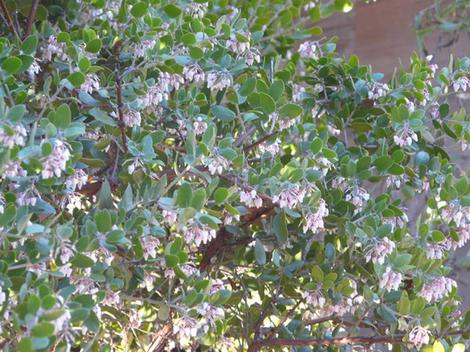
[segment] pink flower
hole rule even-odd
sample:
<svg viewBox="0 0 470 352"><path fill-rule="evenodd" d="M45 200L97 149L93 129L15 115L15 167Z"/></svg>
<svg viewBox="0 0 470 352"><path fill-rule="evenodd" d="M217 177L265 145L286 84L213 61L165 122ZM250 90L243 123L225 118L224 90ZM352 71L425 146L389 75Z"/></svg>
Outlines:
<svg viewBox="0 0 470 352"><path fill-rule="evenodd" d="M25 140L27 136L26 129L21 125L17 124L11 128L10 126L6 127L7 126L0 127L0 144L11 150L15 145L21 146L25 146Z"/></svg>
<svg viewBox="0 0 470 352"><path fill-rule="evenodd" d="M329 211L324 200L322 198L316 212L306 215L305 220L305 224L303 227L303 231L306 232L310 229L314 234L324 229L324 223L323 218L329 215Z"/></svg>
<svg viewBox="0 0 470 352"><path fill-rule="evenodd" d="M367 262L371 261L375 264L384 264L386 256L390 254L394 251L395 247L395 243L391 241L386 237L385 237L373 245L366 253L365 257Z"/></svg>
<svg viewBox="0 0 470 352"><path fill-rule="evenodd" d="M301 189L299 185L295 185L280 192L280 194L273 197L273 202L279 204L280 208L288 208L293 209L297 207L297 205L301 204L306 194L305 189Z"/></svg>
<svg viewBox="0 0 470 352"><path fill-rule="evenodd" d="M457 287L457 283L452 279L444 277L436 278L429 283L425 284L419 293L419 295L425 299L430 303L432 303L441 299L445 296L452 292L453 288Z"/></svg>
<svg viewBox="0 0 470 352"><path fill-rule="evenodd" d="M66 164L70 157L70 152L67 146L63 142L59 140L55 140L53 148L52 153L46 157L43 163L43 169L41 174L44 179L50 178L55 176L60 178L62 171L66 169Z"/></svg>
<svg viewBox="0 0 470 352"><path fill-rule="evenodd" d="M428 330L420 326L415 326L411 331L408 336L408 341L410 344L418 349L420 349L422 345L426 345L429 344L430 338L430 334Z"/></svg>
<svg viewBox="0 0 470 352"><path fill-rule="evenodd" d="M391 267L387 267L379 284L379 287L384 289L387 291L397 290L399 287L401 283L402 279L402 274L397 272L392 271Z"/></svg>
<svg viewBox="0 0 470 352"><path fill-rule="evenodd" d="M258 196L256 190L252 189L251 191L243 191L245 190L240 191L240 201L250 208L261 208L263 204L262 198Z"/></svg>

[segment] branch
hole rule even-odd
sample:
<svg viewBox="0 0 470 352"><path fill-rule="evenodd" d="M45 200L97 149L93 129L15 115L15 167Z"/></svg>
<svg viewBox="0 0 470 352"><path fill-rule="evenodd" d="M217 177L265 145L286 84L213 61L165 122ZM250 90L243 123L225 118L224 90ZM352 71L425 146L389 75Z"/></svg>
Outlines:
<svg viewBox="0 0 470 352"><path fill-rule="evenodd" d="M19 39L19 36L15 26L14 25L13 20L9 11L5 3L5 0L0 0L0 5L1 9L4 14L6 23L11 33L15 34L18 39Z"/></svg>
<svg viewBox="0 0 470 352"><path fill-rule="evenodd" d="M277 131L275 132L269 133L253 143L245 147L244 146L244 151L247 152L259 145L278 133Z"/></svg>
<svg viewBox="0 0 470 352"><path fill-rule="evenodd" d="M123 104L122 89L122 83L121 78L119 72L116 72L117 97L117 105L119 122L118 123L121 133L124 151L127 152L128 148L127 147L127 143L126 128L124 122Z"/></svg>
<svg viewBox="0 0 470 352"><path fill-rule="evenodd" d="M256 126L252 125L240 135L237 139L234 144L235 147L238 147L243 144L244 141L253 134L256 130Z"/></svg>
<svg viewBox="0 0 470 352"><path fill-rule="evenodd" d="M248 352L255 352L264 347L300 346L338 346L354 344L367 345L371 345L383 343L403 344L403 338L407 335L403 334L396 334L398 335L382 336L350 336L327 339L326 338L320 339L315 338L299 339L293 339L277 338L260 340L253 343L248 350ZM470 333L470 329L458 330L448 332L440 337L451 336L458 336Z"/></svg>
<svg viewBox="0 0 470 352"><path fill-rule="evenodd" d="M39 4L40 0L33 0L33 3L32 3L30 12L27 19L27 23L26 30L24 34L24 38L28 37L32 32L32 28L36 18L37 9Z"/></svg>

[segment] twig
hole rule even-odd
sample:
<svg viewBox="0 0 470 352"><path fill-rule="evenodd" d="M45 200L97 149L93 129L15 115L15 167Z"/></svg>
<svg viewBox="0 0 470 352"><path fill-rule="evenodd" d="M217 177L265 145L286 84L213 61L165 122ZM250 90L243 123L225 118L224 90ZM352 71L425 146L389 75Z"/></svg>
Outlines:
<svg viewBox="0 0 470 352"><path fill-rule="evenodd" d="M10 12L9 12L4 0L0 0L0 6L3 13L4 14L6 23L10 31L11 32L16 35L16 36L18 39L20 38L18 33L14 25L13 20L11 16Z"/></svg>
<svg viewBox="0 0 470 352"><path fill-rule="evenodd" d="M238 137L234 144L235 147L238 147L243 144L244 141L253 134L256 130L256 126L252 125L248 128L249 129L244 130L242 134Z"/></svg>
<svg viewBox="0 0 470 352"><path fill-rule="evenodd" d="M33 0L33 3L32 3L30 12L27 19L27 23L26 30L24 34L24 38L28 37L32 32L32 28L36 18L37 9L39 4L40 0Z"/></svg>
<svg viewBox="0 0 470 352"><path fill-rule="evenodd" d="M127 144L126 128L124 122L123 104L122 89L122 83L120 75L117 69L116 71L116 75L117 95L117 101L118 117L119 119L118 124L121 131L122 140L123 144L123 147L126 153L128 151Z"/></svg>
<svg viewBox="0 0 470 352"><path fill-rule="evenodd" d="M249 145L244 148L244 151L247 152L259 145L261 144L278 133L277 131L275 132L269 133L253 143Z"/></svg>

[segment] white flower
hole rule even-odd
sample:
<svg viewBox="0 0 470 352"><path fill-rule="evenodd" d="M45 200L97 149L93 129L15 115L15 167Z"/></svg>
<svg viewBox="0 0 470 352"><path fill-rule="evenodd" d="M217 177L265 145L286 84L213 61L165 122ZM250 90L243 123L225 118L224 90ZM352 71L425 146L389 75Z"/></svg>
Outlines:
<svg viewBox="0 0 470 352"><path fill-rule="evenodd" d="M301 204L306 194L305 189L301 189L299 185L295 185L284 190L280 194L273 197L273 202L278 203L280 208L288 208L292 209L296 208L298 204Z"/></svg>
<svg viewBox="0 0 470 352"><path fill-rule="evenodd" d="M197 64L194 64L189 66L185 66L183 70L183 74L186 81L190 82L201 83L205 81L205 74L201 67Z"/></svg>
<svg viewBox="0 0 470 352"><path fill-rule="evenodd" d="M427 302L432 303L441 299L450 293L451 293L453 288L457 287L457 283L452 279L444 277L436 278L429 283L425 284L419 293L419 296L423 297Z"/></svg>
<svg viewBox="0 0 470 352"><path fill-rule="evenodd" d="M65 51L66 47L65 43L59 42L57 40L55 36L50 36L48 40L48 43L45 49L43 54L45 59L49 61L51 61L53 53L54 54L56 54L60 59L64 61L68 59L68 57Z"/></svg>
<svg viewBox="0 0 470 352"><path fill-rule="evenodd" d="M12 127L8 126L4 126L0 127L0 144L11 150L15 145L21 146L25 146L25 140L27 135L26 130L22 125L18 124Z"/></svg>
<svg viewBox="0 0 470 352"><path fill-rule="evenodd" d="M420 349L422 345L426 345L429 344L430 340L430 334L428 330L420 326L415 326L408 335L408 342L413 346L418 349Z"/></svg>
<svg viewBox="0 0 470 352"><path fill-rule="evenodd" d="M221 174L225 171L230 167L230 162L222 156L215 154L213 158L209 158L204 161L204 163L208 168L210 174L212 175Z"/></svg>
<svg viewBox="0 0 470 352"><path fill-rule="evenodd" d="M186 7L185 12L194 18L199 19L203 17L207 11L208 7L208 3L201 3L191 2L187 8Z"/></svg>
<svg viewBox="0 0 470 352"><path fill-rule="evenodd" d="M38 198L33 195L30 194L32 193L28 191L26 192L18 192L16 195L16 201L17 205L22 206L35 206L37 199Z"/></svg>
<svg viewBox="0 0 470 352"><path fill-rule="evenodd" d="M363 208L370 197L369 193L364 189L357 186L356 186L354 187L353 187L351 192L347 194L345 198L347 202L348 200L356 206L356 212L360 211Z"/></svg>
<svg viewBox="0 0 470 352"><path fill-rule="evenodd" d="M319 53L318 42L312 41L306 41L300 45L298 51L301 57L307 59L311 59L318 60L319 57L318 54Z"/></svg>
<svg viewBox="0 0 470 352"><path fill-rule="evenodd" d="M207 87L213 91L217 91L222 90L231 86L232 84L232 76L228 73L224 72L220 72L212 71L214 72L210 72L207 76Z"/></svg>
<svg viewBox="0 0 470 352"><path fill-rule="evenodd" d="M316 291L312 292L313 291L304 291L302 295L305 300L305 302L309 305L313 306L315 308L322 308L325 304L326 301L322 294Z"/></svg>
<svg viewBox="0 0 470 352"><path fill-rule="evenodd" d="M34 80L37 74L41 71L41 67L39 66L38 61L36 58L34 58L32 63L28 69L27 72L31 80Z"/></svg>
<svg viewBox="0 0 470 352"><path fill-rule="evenodd" d="M157 237L148 235L150 236L145 236L141 238L142 245L143 247L144 257L146 260L150 257L156 258L157 254L157 250L160 243L159 239Z"/></svg>
<svg viewBox="0 0 470 352"><path fill-rule="evenodd" d="M303 99L303 95L305 91L305 88L302 86L298 84L293 84L292 87L292 98L293 102L297 102L302 100Z"/></svg>
<svg viewBox="0 0 470 352"><path fill-rule="evenodd" d="M440 106L436 103L434 103L430 105L429 110L428 110L432 118L436 119L437 118L440 116L439 107Z"/></svg>
<svg viewBox="0 0 470 352"><path fill-rule="evenodd" d="M223 289L224 289L225 286L222 280L218 279L212 279L211 282L211 286L209 292L210 295L212 295L218 292Z"/></svg>
<svg viewBox="0 0 470 352"><path fill-rule="evenodd" d="M65 241L62 241L60 247L60 256L59 256L62 263L63 264L65 264L69 262L70 258L74 257L74 253L71 247L71 246L66 244Z"/></svg>
<svg viewBox="0 0 470 352"><path fill-rule="evenodd" d="M145 54L147 50L155 48L156 42L155 40L144 40L134 46L134 53L136 56L137 57L143 57Z"/></svg>
<svg viewBox="0 0 470 352"><path fill-rule="evenodd" d="M135 329L139 328L142 323L142 321L138 311L138 309L134 308L135 309L130 309L129 320L129 328L134 329Z"/></svg>
<svg viewBox="0 0 470 352"><path fill-rule="evenodd" d="M107 290L106 293L104 300L101 302L105 305L111 306L115 306L119 305L120 301L120 296L118 293L111 290Z"/></svg>
<svg viewBox="0 0 470 352"><path fill-rule="evenodd" d="M266 141L258 145L259 153L257 153L257 157L260 154L268 153L274 156L274 155L278 154L281 150L280 144L280 140L278 139L275 140L275 141L269 144Z"/></svg>
<svg viewBox="0 0 470 352"><path fill-rule="evenodd" d="M405 122L405 123L402 129L400 129L394 137L394 142L401 147L410 146L413 142L413 141L417 142L418 141L418 137L416 133L411 129L409 127L408 123Z"/></svg>
<svg viewBox="0 0 470 352"><path fill-rule="evenodd" d="M408 98L405 98L406 105L408 110L410 113L415 111L415 106L414 102L409 100Z"/></svg>
<svg viewBox="0 0 470 352"><path fill-rule="evenodd" d="M90 277L84 276L76 276L78 277L73 277L70 279L70 283L75 286L76 292L79 294L94 294L98 292L99 290L95 282Z"/></svg>
<svg viewBox="0 0 470 352"><path fill-rule="evenodd" d="M326 205L326 202L321 198L318 208L314 213L310 213L305 216L305 223L303 227L303 231L306 232L310 229L314 234L324 229L324 223L323 218L329 215L329 211Z"/></svg>
<svg viewBox="0 0 470 352"><path fill-rule="evenodd" d="M60 178L62 171L66 169L66 164L70 157L70 152L67 146L63 142L59 140L55 140L52 152L48 155L44 161L43 165L43 169L41 174L44 179L50 178L55 176Z"/></svg>
<svg viewBox="0 0 470 352"><path fill-rule="evenodd" d="M383 84L378 82L372 82L372 87L369 89L368 94L368 98L371 100L376 100L387 95L389 88L387 84Z"/></svg>
<svg viewBox="0 0 470 352"><path fill-rule="evenodd" d="M0 306L3 305L3 304L6 300L6 295L4 291L0 290Z"/></svg>
<svg viewBox="0 0 470 352"><path fill-rule="evenodd" d="M466 92L468 86L470 86L470 82L468 78L466 77L461 77L453 81L453 88L455 92L458 92L460 89L462 92Z"/></svg>
<svg viewBox="0 0 470 352"><path fill-rule="evenodd" d="M193 124L194 133L197 135L201 135L202 134L206 131L207 127L207 122L203 120L203 119L201 116L197 116Z"/></svg>
<svg viewBox="0 0 470 352"><path fill-rule="evenodd" d="M249 66L253 65L256 61L256 63L260 63L261 59L261 57L258 53L257 51L251 50L247 50L244 54L243 56L245 57L246 63Z"/></svg>
<svg viewBox="0 0 470 352"><path fill-rule="evenodd" d="M10 161L5 165L2 177L7 178L23 177L27 175L27 173L25 169L23 169L20 162L16 160L12 160L14 161Z"/></svg>
<svg viewBox="0 0 470 352"><path fill-rule="evenodd" d="M397 272L395 272L390 268L392 267L387 267L383 276L379 283L379 287L384 289L387 291L397 290L399 287L401 283L402 279L402 274Z"/></svg>
<svg viewBox="0 0 470 352"><path fill-rule="evenodd" d="M95 74L87 74L85 80L85 81L80 87L81 90L86 92L91 95L94 91L98 91L100 88L100 84L98 76Z"/></svg>
<svg viewBox="0 0 470 352"><path fill-rule="evenodd" d="M70 312L66 309L65 309L62 315L56 319L52 322L54 326L54 330L56 334L60 332L61 331L65 330L68 328L71 317L71 316Z"/></svg>
<svg viewBox="0 0 470 352"><path fill-rule="evenodd" d="M66 187L70 192L74 192L76 189L80 190L88 181L88 176L84 170L82 169L75 169L75 174L72 175L66 178L65 183Z"/></svg>
<svg viewBox="0 0 470 352"><path fill-rule="evenodd" d="M252 189L251 191L247 191L241 190L240 193L240 201L250 208L261 208L263 204L262 198L258 196L256 190Z"/></svg>
<svg viewBox="0 0 470 352"><path fill-rule="evenodd" d="M375 264L384 264L385 257L393 252L395 248L395 243L391 241L386 237L385 237L373 245L366 253L365 257L367 262L371 261Z"/></svg>
<svg viewBox="0 0 470 352"><path fill-rule="evenodd" d="M216 237L216 230L213 229L205 225L201 225L191 221L189 226L186 232L184 238L189 242L194 242L196 246L200 246L201 244L205 244L212 240L212 239Z"/></svg>
<svg viewBox="0 0 470 352"><path fill-rule="evenodd" d="M429 259L442 259L447 251L449 246L447 242L441 242L443 243L438 243L428 244L426 248L426 257Z"/></svg>
<svg viewBox="0 0 470 352"><path fill-rule="evenodd" d="M196 337L199 327L197 320L187 315L183 315L183 316L173 321L173 333L178 336L176 338L184 343L187 343L191 338Z"/></svg>
<svg viewBox="0 0 470 352"><path fill-rule="evenodd" d="M164 209L162 210L163 222L164 222L170 225L172 225L176 223L177 219L177 212L170 210Z"/></svg>
<svg viewBox="0 0 470 352"><path fill-rule="evenodd" d="M226 47L238 55L243 55L250 47L249 38L248 41L239 41L235 35L232 35L231 38L226 41ZM250 34L247 34L248 38L250 37Z"/></svg>
<svg viewBox="0 0 470 352"><path fill-rule="evenodd" d="M140 126L141 122L141 113L137 111L134 111L130 110L123 114L123 122L125 126L129 127Z"/></svg>
<svg viewBox="0 0 470 352"><path fill-rule="evenodd" d="M304 11L309 11L311 9L315 8L317 6L316 2L312 1L309 2L304 5Z"/></svg>
<svg viewBox="0 0 470 352"><path fill-rule="evenodd" d="M211 305L205 302L199 304L196 310L200 314L205 318L208 320L209 324L211 327L215 327L215 323L216 321L224 318L224 311L222 308Z"/></svg>
<svg viewBox="0 0 470 352"><path fill-rule="evenodd" d="M31 272L37 274L35 275L39 276L46 272L46 266L44 262L39 262L37 263L36 263L28 265L27 270Z"/></svg>

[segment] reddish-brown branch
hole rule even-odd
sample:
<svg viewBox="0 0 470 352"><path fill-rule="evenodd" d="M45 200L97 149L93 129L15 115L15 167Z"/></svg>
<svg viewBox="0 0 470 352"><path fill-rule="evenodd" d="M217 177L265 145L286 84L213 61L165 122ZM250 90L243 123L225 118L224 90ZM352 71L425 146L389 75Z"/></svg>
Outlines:
<svg viewBox="0 0 470 352"><path fill-rule="evenodd" d="M36 17L37 10L40 0L33 0L31 7L31 9L27 19L26 32L25 30L24 39L32 33L32 30Z"/></svg>
<svg viewBox="0 0 470 352"><path fill-rule="evenodd" d="M9 11L4 0L0 0L0 6L3 13L4 14L6 23L11 33L15 34L19 39L19 36L15 26L14 25L13 20Z"/></svg>
<svg viewBox="0 0 470 352"><path fill-rule="evenodd" d="M247 152L259 145L266 141L270 138L277 134L279 132L272 132L262 137L253 143L245 147L244 146L244 151Z"/></svg>
<svg viewBox="0 0 470 352"><path fill-rule="evenodd" d="M127 149L127 144L126 127L124 123L123 101L122 88L122 82L121 77L119 72L116 72L116 78L117 98L117 102L118 116L119 120L118 124L121 131L122 140L124 151L127 152L128 148Z"/></svg>

